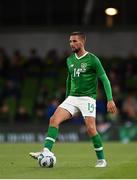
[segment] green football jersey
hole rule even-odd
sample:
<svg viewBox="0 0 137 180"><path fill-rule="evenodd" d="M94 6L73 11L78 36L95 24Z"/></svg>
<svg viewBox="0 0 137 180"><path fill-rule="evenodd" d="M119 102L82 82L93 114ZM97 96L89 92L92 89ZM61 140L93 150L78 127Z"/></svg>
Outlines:
<svg viewBox="0 0 137 180"><path fill-rule="evenodd" d="M70 56L67 59L68 74L67 83L67 97L68 95L77 96L89 96L95 99L96 99L97 92L98 78L99 77L106 73L105 72L103 67L101 64L100 60L93 54L87 52L86 54L85 54L79 58L78 58L76 54L74 53Z"/></svg>

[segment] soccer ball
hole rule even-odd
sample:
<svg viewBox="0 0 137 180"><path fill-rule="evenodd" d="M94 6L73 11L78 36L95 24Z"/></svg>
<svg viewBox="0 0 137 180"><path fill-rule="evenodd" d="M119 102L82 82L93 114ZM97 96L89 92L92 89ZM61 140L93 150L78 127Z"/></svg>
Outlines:
<svg viewBox="0 0 137 180"><path fill-rule="evenodd" d="M56 158L53 153L53 155L51 155L43 153L41 153L38 158L38 162L41 167L51 168L55 166L54 165L56 164Z"/></svg>

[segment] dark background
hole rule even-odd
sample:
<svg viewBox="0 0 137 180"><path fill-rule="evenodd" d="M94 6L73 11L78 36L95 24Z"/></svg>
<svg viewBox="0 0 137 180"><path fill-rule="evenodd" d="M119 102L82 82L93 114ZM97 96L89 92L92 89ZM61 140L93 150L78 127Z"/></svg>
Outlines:
<svg viewBox="0 0 137 180"><path fill-rule="evenodd" d="M114 20L116 26L121 27L128 27L137 25L137 13L136 9L137 5L137 1L125 0L89 0L92 1L92 8L90 8L90 14L89 12L88 22L84 21L86 10L85 10L89 3L88 0L53 0L10 0L12 1L6 0L0 0L0 26L28 26L32 25L53 26L57 26L61 25L66 26L72 25L85 26L105 26L106 16L104 10L108 7L113 7L117 8L119 12L117 16L115 16Z"/></svg>

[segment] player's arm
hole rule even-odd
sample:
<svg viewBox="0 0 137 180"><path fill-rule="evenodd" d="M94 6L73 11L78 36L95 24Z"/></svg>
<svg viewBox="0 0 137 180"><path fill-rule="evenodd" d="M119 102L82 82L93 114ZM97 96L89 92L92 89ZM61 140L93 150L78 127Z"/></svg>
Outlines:
<svg viewBox="0 0 137 180"><path fill-rule="evenodd" d="M67 58L67 65L68 73L66 83L66 98L69 96L71 84L71 75L69 71L68 60Z"/></svg>
<svg viewBox="0 0 137 180"><path fill-rule="evenodd" d="M105 93L107 97L107 102L108 100L107 104L107 108L108 112L114 113L116 112L116 108L115 104L113 100L112 94L112 90L109 79L108 78L102 65L99 59L96 57L96 69L97 75L102 82L104 87Z"/></svg>
<svg viewBox="0 0 137 180"><path fill-rule="evenodd" d="M113 100L112 94L112 90L109 79L108 78L106 74L104 72L104 74L99 77L99 78L102 82L104 87L107 98L107 102L108 100L107 105L107 110L112 113L115 113L116 112L116 108L115 104Z"/></svg>
<svg viewBox="0 0 137 180"><path fill-rule="evenodd" d="M107 73L105 73L98 78L102 81L105 91L107 97L107 101L112 101L113 99L112 94L112 90L109 79L108 78L106 74Z"/></svg>
<svg viewBox="0 0 137 180"><path fill-rule="evenodd" d="M70 92L71 81L71 77L69 76L71 76L69 72L68 73L68 74L66 82L66 96L67 98Z"/></svg>

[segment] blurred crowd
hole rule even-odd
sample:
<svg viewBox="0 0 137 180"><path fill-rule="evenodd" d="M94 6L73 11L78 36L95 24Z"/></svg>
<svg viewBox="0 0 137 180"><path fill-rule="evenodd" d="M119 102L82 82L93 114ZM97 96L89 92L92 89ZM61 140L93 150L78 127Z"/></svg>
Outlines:
<svg viewBox="0 0 137 180"><path fill-rule="evenodd" d="M67 73L66 68L66 58L70 52L66 51L59 55L56 49L52 49L47 52L44 57L40 56L38 52L35 48L30 49L29 55L25 56L20 50L15 50L11 56L7 55L7 52L2 48L0 48L0 116L0 122L5 123L13 123L30 122L36 123L43 122L47 123L59 104L65 99L65 89ZM114 115L107 113L106 106L106 97L101 82L99 82L98 94L97 101L97 124L104 124L109 121L112 124L132 123L137 122L137 58L132 52L126 58L116 57L111 58L99 57L104 67L112 85L113 95L115 101L118 109L117 113ZM75 117L71 123L77 123L79 124L83 123L83 119L80 117Z"/></svg>

